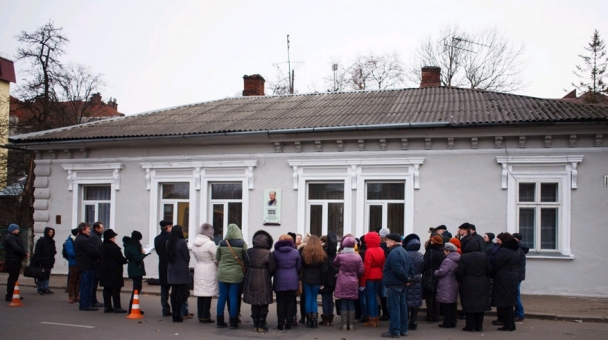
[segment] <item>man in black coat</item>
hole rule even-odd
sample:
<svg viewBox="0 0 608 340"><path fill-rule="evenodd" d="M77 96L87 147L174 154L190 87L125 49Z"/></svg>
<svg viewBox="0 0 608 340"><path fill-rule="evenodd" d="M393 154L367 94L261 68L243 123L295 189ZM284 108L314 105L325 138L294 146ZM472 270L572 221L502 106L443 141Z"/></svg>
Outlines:
<svg viewBox="0 0 608 340"><path fill-rule="evenodd" d="M478 251L485 251L485 247L486 243L482 236L476 233L476 229L475 225L466 222L459 226L458 230L458 234L460 238L461 244L461 249L464 249L467 243L471 241L476 242L479 246Z"/></svg>
<svg viewBox="0 0 608 340"><path fill-rule="evenodd" d="M100 252L96 245L90 240L91 229L89 224L85 222L79 223L78 230L79 233L74 242L74 249L76 257L76 265L80 273L81 280L79 288L80 292L79 309L83 311L96 311L99 309L92 305L93 286L95 279L95 274L98 260L100 259Z"/></svg>
<svg viewBox="0 0 608 340"><path fill-rule="evenodd" d="M18 236L20 227L16 224L10 224L4 239L4 246L6 254L5 257L5 264L8 268L7 292L4 300L8 302L12 301L13 294L15 283L17 282L21 268L23 259L30 256L24 247L22 239Z"/></svg>
<svg viewBox="0 0 608 340"><path fill-rule="evenodd" d="M521 259L520 274L520 281L518 284L517 299L514 316L514 321L523 321L525 316L524 313L524 309L523 305L521 301L520 292L521 282L525 280L526 262L526 255L530 249L521 244L522 236L520 233L514 233L513 235L514 239L518 242L520 247L519 251Z"/></svg>
<svg viewBox="0 0 608 340"><path fill-rule="evenodd" d="M96 246L99 252L101 252L102 244L102 240L101 238L104 231L104 225L100 222L96 222L93 224L93 228L90 234L90 238L92 243ZM104 307L98 300L96 296L97 289L99 285L99 279L100 275L99 270L99 263L96 263L95 268L95 275L93 284L92 297L92 307Z"/></svg>
<svg viewBox="0 0 608 340"><path fill-rule="evenodd" d="M160 223L161 233L155 237L154 243L157 254L159 258L159 267L158 271L161 290L160 298L161 296L162 316L171 316L171 308L168 302L169 296L170 286L167 281L167 275L168 259L166 249L166 245L170 235L173 225L171 221L163 220Z"/></svg>

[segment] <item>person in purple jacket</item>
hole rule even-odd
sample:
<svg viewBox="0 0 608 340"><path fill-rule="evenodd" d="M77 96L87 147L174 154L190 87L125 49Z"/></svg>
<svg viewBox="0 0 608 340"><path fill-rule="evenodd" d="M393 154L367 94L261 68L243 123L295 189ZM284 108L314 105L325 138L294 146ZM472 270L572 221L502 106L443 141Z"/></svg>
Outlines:
<svg viewBox="0 0 608 340"><path fill-rule="evenodd" d="M341 299L341 330L354 330L355 314L355 301L358 297L359 278L363 275L365 269L361 257L356 253L354 249L356 242L355 238L351 236L347 236L342 241L342 246L343 250L337 255L332 264L339 268L334 295L336 298Z"/></svg>
<svg viewBox="0 0 608 340"><path fill-rule="evenodd" d="M436 300L440 302L444 318L443 324L440 324L439 327L446 328L455 328L457 321L457 301L459 285L456 279L456 271L458 267L458 263L460 259L460 255L457 251L457 247L453 244L449 242L444 244L444 249L445 257L441 264L439 269L434 271L434 276L438 279L438 283L436 296Z"/></svg>
<svg viewBox="0 0 608 340"><path fill-rule="evenodd" d="M278 321L277 328L282 331L290 329L296 308L296 299L295 292L299 286L299 279L298 274L301 269L301 260L299 251L295 249L293 240L290 235L285 234L280 236L278 241L274 244L274 250L273 254L276 265L276 271L275 269L273 288L276 294L276 305Z"/></svg>

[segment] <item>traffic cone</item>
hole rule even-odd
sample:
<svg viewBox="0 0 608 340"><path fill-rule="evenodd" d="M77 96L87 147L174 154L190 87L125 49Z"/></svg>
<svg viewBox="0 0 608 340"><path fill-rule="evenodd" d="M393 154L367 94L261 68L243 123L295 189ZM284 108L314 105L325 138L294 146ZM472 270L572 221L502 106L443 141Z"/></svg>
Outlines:
<svg viewBox="0 0 608 340"><path fill-rule="evenodd" d="M139 319L144 318L140 311L139 298L138 294L138 290L134 290L133 303L132 301L131 309L131 313L125 318L134 319Z"/></svg>
<svg viewBox="0 0 608 340"><path fill-rule="evenodd" d="M14 288L14 290L12 300L9 304L8 306L11 307L18 307L23 306L22 302L21 302L19 285L18 282L16 282Z"/></svg>

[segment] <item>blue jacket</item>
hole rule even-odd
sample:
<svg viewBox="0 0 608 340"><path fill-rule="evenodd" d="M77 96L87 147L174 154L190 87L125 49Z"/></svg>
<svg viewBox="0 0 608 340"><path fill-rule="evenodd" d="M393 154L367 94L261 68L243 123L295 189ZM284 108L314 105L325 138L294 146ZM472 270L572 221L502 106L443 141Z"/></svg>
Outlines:
<svg viewBox="0 0 608 340"><path fill-rule="evenodd" d="M397 244L391 248L389 248L383 271L383 281L386 287L406 287L409 278L414 278L414 269L404 248L399 244Z"/></svg>
<svg viewBox="0 0 608 340"><path fill-rule="evenodd" d="M70 236L69 235L64 244L65 246L66 251L68 255L68 262L70 267L76 266L76 255L74 249L74 239Z"/></svg>

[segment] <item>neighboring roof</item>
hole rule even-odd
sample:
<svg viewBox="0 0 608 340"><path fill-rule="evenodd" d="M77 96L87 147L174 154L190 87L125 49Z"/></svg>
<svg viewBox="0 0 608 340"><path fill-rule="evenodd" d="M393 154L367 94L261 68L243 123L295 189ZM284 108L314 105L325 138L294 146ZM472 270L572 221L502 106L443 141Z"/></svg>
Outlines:
<svg viewBox="0 0 608 340"><path fill-rule="evenodd" d="M111 138L134 138L143 137L265 132L269 133L323 130L338 130L389 127L444 126L500 125L518 123L595 122L608 122L608 107L581 104L555 99L542 99L517 95L451 87L429 87L408 89L308 94L279 96L259 96L230 98L154 111L96 122L10 137L12 143L27 143L47 141L84 140Z"/></svg>
<svg viewBox="0 0 608 340"><path fill-rule="evenodd" d="M0 191L0 197L17 196L21 195L23 192L25 185L25 184L27 177L23 177L16 182L8 186L1 190Z"/></svg>
<svg viewBox="0 0 608 340"><path fill-rule="evenodd" d="M14 65L12 61L9 60L2 57L0 57L0 80L3 80L9 82L16 83L16 77L14 69Z"/></svg>

